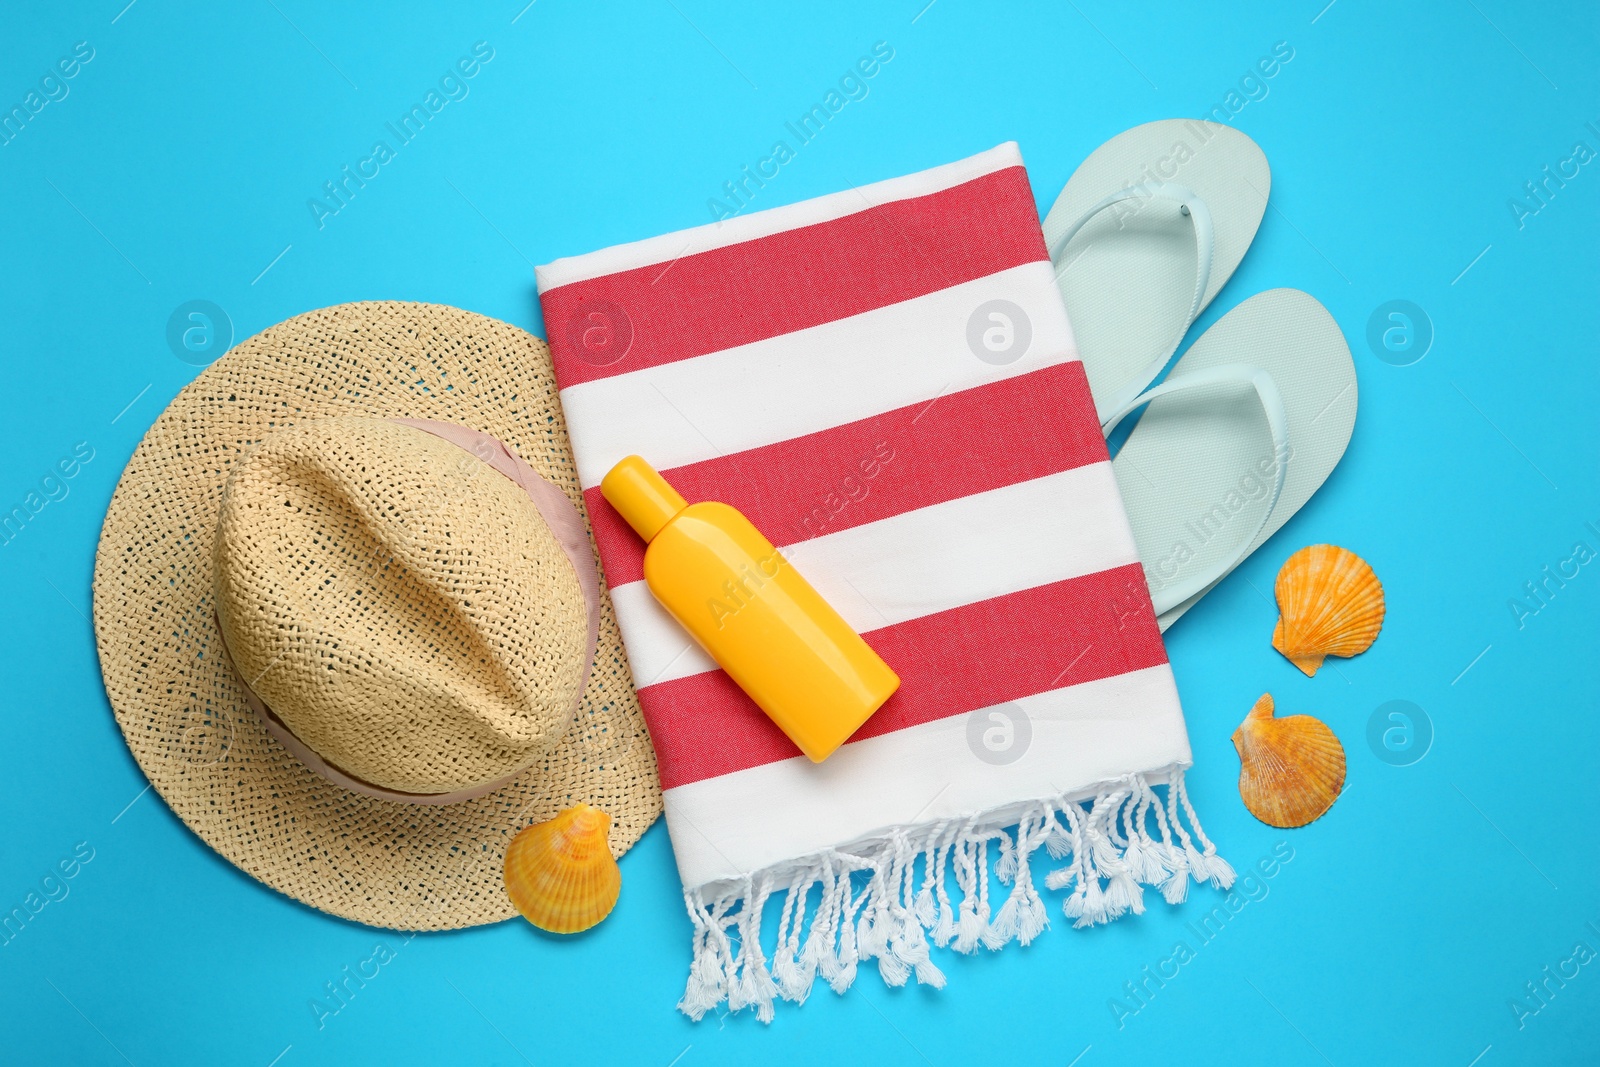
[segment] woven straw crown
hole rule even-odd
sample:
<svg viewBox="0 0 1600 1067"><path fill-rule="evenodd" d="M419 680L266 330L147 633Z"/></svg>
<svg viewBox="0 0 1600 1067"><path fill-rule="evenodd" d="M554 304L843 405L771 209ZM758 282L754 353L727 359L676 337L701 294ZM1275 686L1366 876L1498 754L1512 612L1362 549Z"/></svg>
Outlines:
<svg viewBox="0 0 1600 1067"><path fill-rule="evenodd" d="M264 704L307 746L343 773L386 789L419 794L451 793L504 779L525 768L565 735L578 701L586 664L588 608L573 569L527 492L466 450L422 430L378 418L322 419L266 437L230 472L217 530L214 579L218 617L234 665Z"/></svg>

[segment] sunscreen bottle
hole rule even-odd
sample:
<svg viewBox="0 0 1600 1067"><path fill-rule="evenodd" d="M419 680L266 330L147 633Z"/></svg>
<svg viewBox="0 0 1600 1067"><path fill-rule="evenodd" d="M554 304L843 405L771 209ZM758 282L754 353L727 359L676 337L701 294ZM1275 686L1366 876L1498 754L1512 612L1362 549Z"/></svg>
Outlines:
<svg viewBox="0 0 1600 1067"><path fill-rule="evenodd" d="M737 509L718 501L690 504L639 456L629 456L603 478L600 492L647 543L642 569L649 588L662 605L813 762L822 762L872 715L900 685L896 674Z"/></svg>

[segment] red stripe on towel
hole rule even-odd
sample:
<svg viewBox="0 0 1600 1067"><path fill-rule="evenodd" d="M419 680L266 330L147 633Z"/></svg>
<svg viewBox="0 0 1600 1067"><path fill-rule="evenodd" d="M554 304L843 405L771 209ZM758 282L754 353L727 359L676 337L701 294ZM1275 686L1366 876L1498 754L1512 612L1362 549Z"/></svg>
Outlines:
<svg viewBox="0 0 1600 1067"><path fill-rule="evenodd" d="M1088 419L1062 419L1059 424L1017 417L1018 411L1092 411L1092 401L1081 363L1073 361L944 396L855 422L727 456L661 472L688 501L720 500L738 509L777 546L786 546L947 501L1025 482L1108 459L1100 428ZM641 579L644 544L594 486L584 494L608 581L613 588ZM771 475L783 471L782 483Z"/></svg>
<svg viewBox="0 0 1600 1067"><path fill-rule="evenodd" d="M1024 169L1016 165L935 193L875 206L836 219L551 289L540 299L560 388L739 346L882 308L1049 257L1038 225L1017 225L1018 218L1034 218L1036 207Z"/></svg>
<svg viewBox="0 0 1600 1067"><path fill-rule="evenodd" d="M1028 696L1159 665L1167 661L1140 564L1130 564L926 616L863 634L868 642L901 677L901 688L851 739L857 741ZM667 789L799 756L799 750L724 672L717 670L645 687L638 692L657 754L662 788Z"/></svg>

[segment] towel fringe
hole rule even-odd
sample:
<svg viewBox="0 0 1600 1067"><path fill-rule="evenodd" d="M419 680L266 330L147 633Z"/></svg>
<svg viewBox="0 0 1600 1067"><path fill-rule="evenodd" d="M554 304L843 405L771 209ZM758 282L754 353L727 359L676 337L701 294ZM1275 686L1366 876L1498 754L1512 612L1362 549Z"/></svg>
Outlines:
<svg viewBox="0 0 1600 1067"><path fill-rule="evenodd" d="M1163 799L1143 774L1108 783L1096 796L1078 801L1060 797L1038 802L1023 812L1013 832L978 815L903 828L849 850L829 849L799 864L782 883L772 870L684 893L693 930L694 959L679 1010L696 1020L726 1001L730 1012L753 1007L760 1021L771 1022L777 999L803 1004L819 976L839 994L853 984L859 963L875 960L885 985L923 984L942 989L946 977L931 959L930 945L971 954L981 946L992 951L1014 941L1026 946L1050 924L1029 866L1041 848L1051 859L1067 862L1044 877L1049 890L1070 890L1061 907L1076 928L1109 922L1127 913L1144 913L1144 887L1155 888L1170 905L1184 901L1190 878L1226 891L1236 875L1201 828L1179 769L1170 773ZM769 960L760 946L761 920L768 898L780 888L784 895L774 952ZM1010 891L991 914L989 864L991 842L999 849L994 875ZM952 878L960 892L960 905L952 904L947 885Z"/></svg>

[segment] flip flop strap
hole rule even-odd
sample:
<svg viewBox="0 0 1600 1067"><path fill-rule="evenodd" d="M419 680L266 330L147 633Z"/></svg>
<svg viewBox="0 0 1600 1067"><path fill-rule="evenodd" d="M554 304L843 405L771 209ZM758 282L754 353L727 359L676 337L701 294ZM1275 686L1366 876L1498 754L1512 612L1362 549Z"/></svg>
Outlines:
<svg viewBox="0 0 1600 1067"><path fill-rule="evenodd" d="M1152 600L1158 616L1186 601L1229 573L1249 552L1275 510L1286 481L1289 454L1288 419L1283 399L1271 375L1263 369L1243 364L1225 364L1177 376L1147 390L1124 405L1106 420L1105 428L1108 433L1134 410L1160 397L1201 387L1223 384L1239 384L1252 386L1263 409L1273 441L1274 476L1270 497L1259 521L1234 554L1201 574L1152 592Z"/></svg>
<svg viewBox="0 0 1600 1067"><path fill-rule="evenodd" d="M1211 213L1203 200L1192 190L1176 183L1154 181L1134 184L1107 196L1091 207L1052 244L1049 254L1058 276L1063 267L1060 260L1071 241L1091 219L1112 205L1130 200L1161 199L1179 203L1191 220L1195 237L1197 266L1195 290L1184 324L1165 351L1141 370L1137 377L1104 402L1104 408L1117 409L1142 391L1159 373L1174 353L1200 311L1209 280L1214 255L1214 231Z"/></svg>

